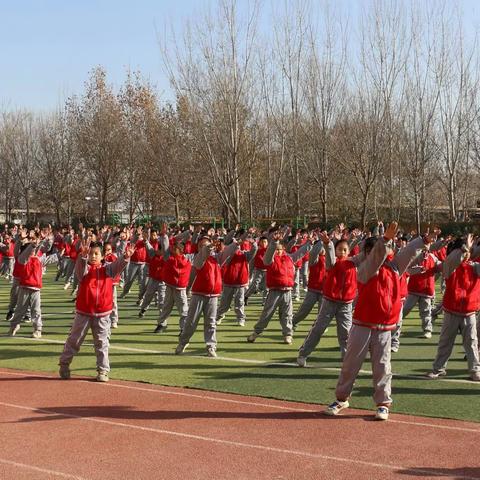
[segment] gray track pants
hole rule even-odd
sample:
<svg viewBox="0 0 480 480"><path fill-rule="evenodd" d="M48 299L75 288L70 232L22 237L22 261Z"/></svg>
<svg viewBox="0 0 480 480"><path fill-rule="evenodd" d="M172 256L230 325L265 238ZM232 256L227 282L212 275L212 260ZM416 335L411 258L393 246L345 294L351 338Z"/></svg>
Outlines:
<svg viewBox="0 0 480 480"><path fill-rule="evenodd" d="M257 334L261 334L267 327L277 308L279 311L279 319L282 329L283 336L291 336L293 333L292 316L293 312L292 299L292 294L291 290L269 290L261 316L255 325L254 330Z"/></svg>
<svg viewBox="0 0 480 480"><path fill-rule="evenodd" d="M117 325L119 320L118 311L117 290L117 285L113 285L113 307L110 316L111 323L117 323Z"/></svg>
<svg viewBox="0 0 480 480"><path fill-rule="evenodd" d="M216 322L218 297L210 297L196 294L192 294L188 311L183 330L180 336L179 343L185 345L189 343L190 339L196 330L202 313L204 318L204 339L206 346L216 348L217 343L216 336Z"/></svg>
<svg viewBox="0 0 480 480"><path fill-rule="evenodd" d="M110 372L110 367L108 355L110 330L110 315L100 317L96 317L84 315L77 312L74 319L70 332L65 343L64 348L59 361L59 365L70 365L74 356L79 352L80 348L84 341L89 329L92 330L96 359L97 371Z"/></svg>
<svg viewBox="0 0 480 480"><path fill-rule="evenodd" d="M317 318L299 351L299 356L307 357L311 354L318 344L324 332L334 317L336 318L337 326L337 337L341 352L341 357L344 358L347 347L347 341L352 324L352 303L334 302L324 298L321 305Z"/></svg>
<svg viewBox="0 0 480 480"><path fill-rule="evenodd" d="M405 318L410 312L418 302L419 313L422 321L422 328L424 332L433 332L432 319L432 299L428 297L421 296L413 294L408 294L403 309L403 317Z"/></svg>
<svg viewBox="0 0 480 480"><path fill-rule="evenodd" d="M41 303L40 290L34 290L20 286L18 290L18 299L14 315L11 321L11 325L14 326L20 324L23 318L27 313L30 308L31 313L31 318L34 329L35 330L41 331L43 326L41 314Z"/></svg>
<svg viewBox="0 0 480 480"><path fill-rule="evenodd" d="M188 301L186 291L186 289L176 289L170 286L166 286L164 303L159 316L158 325L167 326L169 317L172 311L174 304L180 317L179 322L179 326L180 330L183 330L188 311Z"/></svg>
<svg viewBox="0 0 480 480"><path fill-rule="evenodd" d="M75 265L75 261L68 257L67 258L66 256L64 265L65 279L65 284L70 283L74 280L73 278Z"/></svg>
<svg viewBox="0 0 480 480"><path fill-rule="evenodd" d="M395 330L392 331L391 338L391 343L392 347L399 347L400 345L400 340L401 330L403 323L403 308L404 302L403 300L399 316L399 320L396 326Z"/></svg>
<svg viewBox="0 0 480 480"><path fill-rule="evenodd" d="M264 298L266 297L266 287L265 283L266 271L257 269L254 269L251 281L249 286L245 294L245 297L249 297L254 294L258 293L259 291L263 292Z"/></svg>
<svg viewBox="0 0 480 480"><path fill-rule="evenodd" d="M160 314L162 310L165 298L166 287L165 283L155 279L149 278L143 297L142 301L140 306L142 310L147 310L156 293L157 295L157 302L159 313Z"/></svg>
<svg viewBox="0 0 480 480"><path fill-rule="evenodd" d="M336 398L341 401L347 400L351 395L356 378L368 353L370 350L373 378L373 383L374 391L373 398L376 405L389 405L392 403L391 392L391 381L392 377L391 366L391 332L374 330L367 327L352 325L349 336L347 348L343 362L341 371L336 388Z"/></svg>
<svg viewBox="0 0 480 480"><path fill-rule="evenodd" d="M124 286L122 295L125 296L128 294L133 284L134 280L138 277L139 290L138 297L141 300L145 292L147 279L146 274L146 264L134 263L130 262L128 267L128 271L126 281Z"/></svg>
<svg viewBox="0 0 480 480"><path fill-rule="evenodd" d="M480 363L478 347L477 326L476 314L472 314L467 316L456 315L445 311L439 341L436 358L433 364L433 371L445 373L448 360L450 358L458 331L460 330L463 340L463 346L467 356L468 368L470 372L475 372L480 371Z"/></svg>
<svg viewBox="0 0 480 480"><path fill-rule="evenodd" d="M18 301L19 281L17 278L13 277L12 285L11 286L9 304L8 310L10 311L14 311L16 307Z"/></svg>
<svg viewBox="0 0 480 480"><path fill-rule="evenodd" d="M318 311L320 311L322 300L322 295L319 291L308 290L304 299L299 309L295 314L292 319L292 323L294 327L297 325L309 315L315 304L318 304Z"/></svg>
<svg viewBox="0 0 480 480"><path fill-rule="evenodd" d="M232 287L224 285L219 308L218 307L217 317L218 319L223 318L226 313L230 308L232 300L234 300L234 306L237 322L245 322L246 317L245 312L245 297L246 287Z"/></svg>

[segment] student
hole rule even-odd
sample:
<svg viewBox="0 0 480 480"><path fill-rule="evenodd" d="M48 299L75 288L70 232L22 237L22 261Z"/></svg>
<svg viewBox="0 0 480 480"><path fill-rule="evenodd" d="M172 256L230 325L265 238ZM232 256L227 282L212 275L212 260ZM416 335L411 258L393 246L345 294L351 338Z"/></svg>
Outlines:
<svg viewBox="0 0 480 480"><path fill-rule="evenodd" d="M108 353L110 329L110 317L113 307L113 286L114 280L126 266L134 252L134 246L127 247L123 256L111 263L102 263L103 258L101 244L85 240L81 245L78 259L75 266L75 273L79 282L79 287L76 302L76 311L74 320L59 360L60 369L59 374L62 379L70 379L70 365L73 358L78 352L89 330L92 330L97 361L97 382L107 382L110 369Z"/></svg>
<svg viewBox="0 0 480 480"><path fill-rule="evenodd" d="M299 309L292 318L293 329L295 330L298 324L309 315L315 304L318 304L319 310L322 302L322 295L323 287L326 271L325 249L321 240L317 240L309 254L308 266L309 270L307 287L307 292L303 302Z"/></svg>
<svg viewBox="0 0 480 480"><path fill-rule="evenodd" d="M154 333L166 331L168 318L175 304L180 317L179 322L180 333L182 332L188 312L188 301L186 291L189 282L191 269L191 262L184 254L184 244L180 239L175 241L171 247L166 234L160 236L161 249L164 253L163 278L166 286L165 297L164 301Z"/></svg>
<svg viewBox="0 0 480 480"><path fill-rule="evenodd" d="M357 294L357 267L363 259L362 253L356 257L349 257L349 243L347 239L341 238L334 244L325 231L320 234L326 253L326 272L323 287L323 300L317 318L299 351L297 359L297 364L302 367L306 366L306 359L313 352L331 321L335 317L337 324L337 337L342 359L345 354L348 336L352 323L352 306Z"/></svg>
<svg viewBox="0 0 480 480"><path fill-rule="evenodd" d="M257 244L252 242L249 250L243 250L241 245L245 246L244 243L244 235L241 235L239 241L232 239L231 252L225 260L223 275L223 289L219 308L217 314L217 325L221 323L230 307L233 298L237 324L244 327L246 321L245 310L245 293L248 286L249 276L249 262L255 255L257 251Z"/></svg>
<svg viewBox="0 0 480 480"><path fill-rule="evenodd" d="M431 373L426 374L428 378L435 379L446 375L446 367L454 346L456 335L460 331L462 337L470 374L470 379L474 381L480 381L480 363L478 347L478 337L476 317L476 312L480 310L480 263L469 261L473 244L473 237L470 233L465 241L459 239L449 244L447 252L448 256L443 265L443 276L446 281L446 288L443 300L444 317L439 340L437 353Z"/></svg>
<svg viewBox="0 0 480 480"><path fill-rule="evenodd" d="M288 344L292 344L293 338L293 333L292 316L293 312L292 299L292 291L295 281L295 264L311 247L311 243L307 242L300 248L292 254L286 253L284 245L282 241L286 233L276 232L269 235L269 245L265 254L264 263L267 269L266 274L266 281L268 292L264 307L260 317L254 327L254 331L246 338L248 342L253 343L262 333L268 325L276 310L278 309L284 343Z"/></svg>
<svg viewBox="0 0 480 480"><path fill-rule="evenodd" d="M2 265L2 275L5 275L6 280L12 280L15 258L14 259L15 241L9 233L5 237L4 243L0 243L0 250L3 254Z"/></svg>
<svg viewBox="0 0 480 480"><path fill-rule="evenodd" d="M336 401L329 405L324 414L337 415L343 410L349 407L349 400L357 376L368 353L370 352L373 376L374 392L373 398L377 407L375 419L387 421L392 400L391 395L391 331L395 329L401 308L399 277L404 273L410 263L418 254L418 249L431 242L431 236L419 237L395 255L390 243L395 236L398 226L396 222L392 222L385 231L384 236L377 239L373 237L366 241L364 247L366 259L359 265L357 274L359 293L353 317L353 324L349 334L348 343L336 389Z"/></svg>
<svg viewBox="0 0 480 480"><path fill-rule="evenodd" d="M113 292L112 297L113 305L111 315L110 313L111 328L115 329L118 328L119 316L118 311L117 288L120 282L121 274L118 274L113 280ZM112 243L106 242L103 247L104 253L104 263L107 264L114 263L118 259L117 255L113 251Z"/></svg>
<svg viewBox="0 0 480 480"><path fill-rule="evenodd" d="M245 294L245 305L247 305L249 297L259 292L263 292L264 300L266 296L266 288L265 281L266 267L263 262L264 256L268 246L268 238L264 236L261 236L258 242L258 248L254 257L253 262L254 267L253 269L253 273L250 284Z"/></svg>
<svg viewBox="0 0 480 480"><path fill-rule="evenodd" d="M41 296L43 269L49 264L58 261L58 254L47 256L42 253L49 251L51 246L51 242L45 238L30 236L29 238L30 242L21 246L21 251L18 257L18 261L21 266L19 274L19 281L18 300L12 320L9 332L9 336L15 336L20 328L20 324L30 308L33 327L32 337L38 339L42 337Z"/></svg>
<svg viewBox="0 0 480 480"><path fill-rule="evenodd" d="M140 238L142 231L142 227L138 226L136 231L136 235L132 236L131 242L135 247L134 253L129 264L127 272L127 278L120 298L125 298L128 294L133 284L134 280L138 277L139 289L137 303L139 306L144 295L146 287L147 271L146 273L147 250L144 239Z"/></svg>
<svg viewBox="0 0 480 480"><path fill-rule="evenodd" d="M423 334L421 338L428 339L432 337L433 326L432 321L432 301L435 296L435 277L441 267L441 262L429 250L429 246L425 246L422 252L414 262L409 270L408 293L403 309L403 316L406 317L410 312L414 306L418 304L419 312L421 318Z"/></svg>

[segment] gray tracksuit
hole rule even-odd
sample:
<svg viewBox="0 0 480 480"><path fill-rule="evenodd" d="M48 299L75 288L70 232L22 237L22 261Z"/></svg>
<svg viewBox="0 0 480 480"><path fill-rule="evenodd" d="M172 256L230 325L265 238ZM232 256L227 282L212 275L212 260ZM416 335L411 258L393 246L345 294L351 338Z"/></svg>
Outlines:
<svg viewBox="0 0 480 480"><path fill-rule="evenodd" d="M111 321L110 316L111 312L101 312L98 314L86 314L81 312L77 309L73 323L65 343L64 348L59 360L59 365L69 365L74 357L78 352L90 328L92 331L95 351L97 359L97 370L103 372L108 372L110 368L108 353ZM115 261L104 266L107 276L114 278L125 268L129 260L120 257ZM88 273L89 269L87 258L78 258L76 263L75 272L80 284L80 289L83 277Z"/></svg>
<svg viewBox="0 0 480 480"><path fill-rule="evenodd" d="M287 287L283 289L269 289L263 310L259 319L254 327L254 332L259 335L263 332L268 325L278 307L279 313L279 318L282 330L282 336L293 336L293 327L292 322L293 310L291 288ZM276 247L276 243L270 237L268 247L265 253L264 259L264 263L267 267L273 263ZM309 242L302 245L302 247L292 254L284 252L283 255L289 256L294 264L312 248Z"/></svg>
<svg viewBox="0 0 480 480"><path fill-rule="evenodd" d="M447 364L452 352L458 331L460 331L463 341L463 345L467 358L468 368L471 373L476 372L480 372L480 363L478 345L478 337L476 312L463 313L445 310L438 346L436 357L433 364L433 371L436 373L446 373ZM452 251L443 264L443 276L447 280L460 265L464 258L464 252L459 249ZM480 277L480 263L474 263L473 266L476 277Z"/></svg>
<svg viewBox="0 0 480 480"><path fill-rule="evenodd" d="M349 333L348 341L340 375L336 387L336 400L345 401L350 397L357 376L368 353L370 351L374 389L373 399L376 405L388 405L392 404L391 391L391 331L371 328L354 319L353 325ZM379 270L386 260L387 256L386 242L380 236L371 252L359 266L357 275L358 283L367 284L374 276L378 275ZM391 269L398 275L402 275L423 245L423 238L417 238L405 248L398 252L389 264Z"/></svg>

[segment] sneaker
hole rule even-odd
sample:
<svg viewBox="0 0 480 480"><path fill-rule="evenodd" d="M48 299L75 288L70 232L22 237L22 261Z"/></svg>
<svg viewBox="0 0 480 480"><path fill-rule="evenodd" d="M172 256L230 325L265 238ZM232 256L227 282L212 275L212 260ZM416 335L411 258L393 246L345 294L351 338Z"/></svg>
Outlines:
<svg viewBox="0 0 480 480"><path fill-rule="evenodd" d="M108 372L104 371L98 371L98 373L96 379L97 382L108 382L109 380Z"/></svg>
<svg viewBox="0 0 480 480"><path fill-rule="evenodd" d="M220 325L225 317L226 316L222 315L216 319L216 324L219 325Z"/></svg>
<svg viewBox="0 0 480 480"><path fill-rule="evenodd" d="M207 348L207 356L212 358L216 358L217 356L216 349L214 347L210 346L208 347Z"/></svg>
<svg viewBox="0 0 480 480"><path fill-rule="evenodd" d="M436 379L443 376L446 376L446 372L445 371L441 371L435 372L436 371L431 371L426 374L426 377L430 379Z"/></svg>
<svg viewBox="0 0 480 480"><path fill-rule="evenodd" d="M154 331L154 333L160 333L164 332L167 328L166 326L158 325L157 325Z"/></svg>
<svg viewBox="0 0 480 480"><path fill-rule="evenodd" d="M186 344L179 343L176 348L175 351L175 353L176 355L183 354L187 348L189 344L188 343Z"/></svg>
<svg viewBox="0 0 480 480"><path fill-rule="evenodd" d="M399 350L399 346L397 345L391 345L391 352L393 353L397 353Z"/></svg>
<svg viewBox="0 0 480 480"><path fill-rule="evenodd" d="M70 379L71 375L69 365L60 365L59 374L60 378L63 379Z"/></svg>
<svg viewBox="0 0 480 480"><path fill-rule="evenodd" d="M135 305L138 306L140 305L141 301L141 299L139 299L137 300Z"/></svg>
<svg viewBox="0 0 480 480"><path fill-rule="evenodd" d="M8 335L12 337L16 335L16 334L19 330L20 329L20 325L18 324L14 326L12 325L10 328Z"/></svg>
<svg viewBox="0 0 480 480"><path fill-rule="evenodd" d="M240 320L237 322L238 326L243 327L245 326L245 320L241 319L243 320Z"/></svg>
<svg viewBox="0 0 480 480"><path fill-rule="evenodd" d="M31 317L29 315L25 315L22 320L25 323L32 323Z"/></svg>
<svg viewBox="0 0 480 480"><path fill-rule="evenodd" d="M349 403L348 401L344 401L344 402L336 400L336 401L329 405L325 411L324 409L324 414L334 416L338 415L341 411L349 407Z"/></svg>
<svg viewBox="0 0 480 480"><path fill-rule="evenodd" d="M288 335L284 336L284 343L290 345L291 345L293 341L293 337L291 335Z"/></svg>
<svg viewBox="0 0 480 480"><path fill-rule="evenodd" d="M143 318L145 314L146 310L145 309L141 309L138 314L139 319L140 318Z"/></svg>
<svg viewBox="0 0 480 480"><path fill-rule="evenodd" d="M425 331L421 336L420 338L428 339L432 338L432 332L430 331Z"/></svg>
<svg viewBox="0 0 480 480"><path fill-rule="evenodd" d="M118 327L118 323L116 322L112 322L111 327L113 329L117 329Z"/></svg>
<svg viewBox="0 0 480 480"><path fill-rule="evenodd" d="M65 283L65 284L63 288L64 290L68 290L68 289L70 286L71 285L70 282L69 282Z"/></svg>
<svg viewBox="0 0 480 480"><path fill-rule="evenodd" d="M470 380L477 382L480 382L480 371L474 371L476 372L472 372L472 374L470 376Z"/></svg>
<svg viewBox="0 0 480 480"><path fill-rule="evenodd" d="M247 337L247 342L252 343L254 343L257 338L260 335L255 332L254 332Z"/></svg>
<svg viewBox="0 0 480 480"><path fill-rule="evenodd" d="M41 330L34 330L32 334L32 338L40 339L42 337L42 333Z"/></svg>
<svg viewBox="0 0 480 480"><path fill-rule="evenodd" d="M379 406L376 411L375 418L375 420L381 420L383 421L388 420L389 412L389 411L388 407L384 406Z"/></svg>
<svg viewBox="0 0 480 480"><path fill-rule="evenodd" d="M11 321L14 315L14 311L13 310L9 310L6 315L6 320L7 322Z"/></svg>
<svg viewBox="0 0 480 480"><path fill-rule="evenodd" d="M302 356L298 356L296 360L297 365L300 367L306 367L307 363L307 357Z"/></svg>
<svg viewBox="0 0 480 480"><path fill-rule="evenodd" d="M301 300L299 296L296 296L294 299L295 302L300 302L300 300Z"/></svg>

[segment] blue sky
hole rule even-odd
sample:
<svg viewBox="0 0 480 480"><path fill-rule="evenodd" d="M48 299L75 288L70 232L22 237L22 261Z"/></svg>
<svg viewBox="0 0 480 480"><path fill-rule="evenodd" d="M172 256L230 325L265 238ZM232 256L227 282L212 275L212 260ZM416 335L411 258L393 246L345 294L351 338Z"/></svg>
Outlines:
<svg viewBox="0 0 480 480"><path fill-rule="evenodd" d="M104 66L112 83L117 86L122 83L127 69L140 70L158 89L166 98L170 97L168 82L163 72L161 58L156 36L156 29L161 31L171 23L178 31L186 19L197 16L208 4L216 4L207 0L0 0L0 109L26 108L39 111L55 109L69 95L82 92L84 83L90 70L98 65ZM480 17L480 0L461 0L460 3L469 21L477 22ZM364 0L345 0L347 8L352 12ZM249 0L239 0L239 8L244 8ZM262 27L270 28L267 15ZM264 1L267 11L273 5Z"/></svg>

